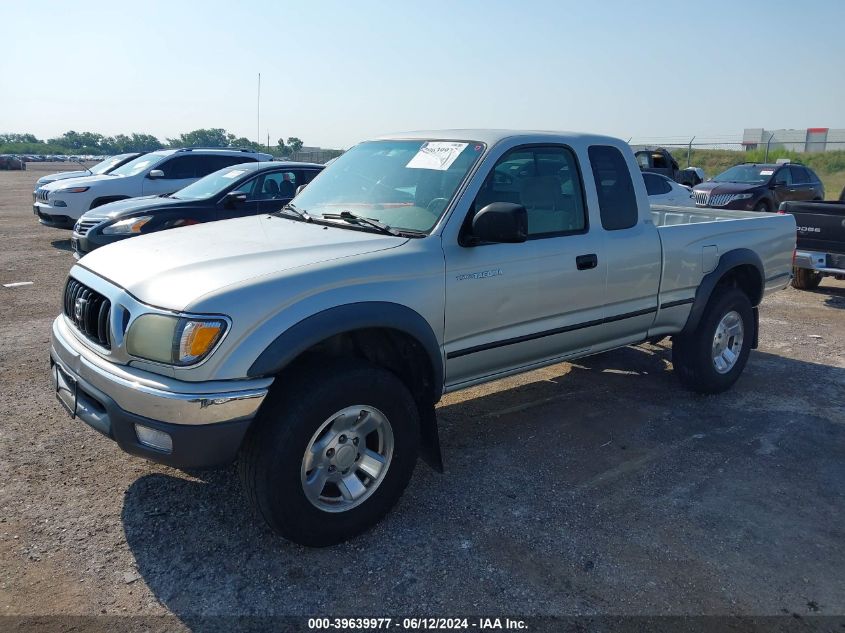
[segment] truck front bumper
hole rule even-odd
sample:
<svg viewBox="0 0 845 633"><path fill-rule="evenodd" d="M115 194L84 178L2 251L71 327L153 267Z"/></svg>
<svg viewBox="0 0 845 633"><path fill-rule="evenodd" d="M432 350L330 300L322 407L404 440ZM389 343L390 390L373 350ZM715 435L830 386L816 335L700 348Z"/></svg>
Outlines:
<svg viewBox="0 0 845 633"><path fill-rule="evenodd" d="M795 267L838 276L845 275L845 255L839 254L833 254L824 252L803 250L798 249L795 253L793 263Z"/></svg>
<svg viewBox="0 0 845 633"><path fill-rule="evenodd" d="M126 452L178 468L206 468L224 465L234 460L247 429L266 396L271 379L198 383L179 381L109 363L81 345L61 316L54 321L50 357L50 376L57 398L73 418L77 418L113 440Z"/></svg>

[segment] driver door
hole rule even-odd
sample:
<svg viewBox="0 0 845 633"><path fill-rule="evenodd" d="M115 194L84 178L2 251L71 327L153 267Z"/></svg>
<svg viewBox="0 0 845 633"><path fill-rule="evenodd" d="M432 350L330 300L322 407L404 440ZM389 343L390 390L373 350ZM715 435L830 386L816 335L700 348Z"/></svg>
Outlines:
<svg viewBox="0 0 845 633"><path fill-rule="evenodd" d="M582 180L574 151L564 145L520 146L504 154L488 174L463 226L470 227L472 215L491 202L513 202L527 207L529 238L524 243L465 246L459 242L444 245L446 272L445 348L447 389L454 389L497 374L502 375L589 349L600 340L607 270L601 229L590 229Z"/></svg>

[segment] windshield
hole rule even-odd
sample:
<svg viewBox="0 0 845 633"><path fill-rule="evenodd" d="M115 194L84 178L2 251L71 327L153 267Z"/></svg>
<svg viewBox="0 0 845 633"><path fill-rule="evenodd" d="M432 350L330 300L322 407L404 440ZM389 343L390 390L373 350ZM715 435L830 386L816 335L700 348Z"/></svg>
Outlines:
<svg viewBox="0 0 845 633"><path fill-rule="evenodd" d="M137 174L154 164L166 156L166 154L153 152L141 156L112 171L109 175L120 176L132 176Z"/></svg>
<svg viewBox="0 0 845 633"><path fill-rule="evenodd" d="M759 184L766 183L774 173L776 168L772 166L760 165L739 165L731 168L713 178L714 182L731 182L751 184Z"/></svg>
<svg viewBox="0 0 845 633"><path fill-rule="evenodd" d="M367 142L357 145L342 155L294 199L296 207L319 219L324 214L336 214L346 211L381 222L395 229L426 233L433 228L467 174L483 152L484 144L471 141L384 140Z"/></svg>
<svg viewBox="0 0 845 633"><path fill-rule="evenodd" d="M103 174L108 172L123 161L127 155L118 155L107 158L99 163L90 168L91 173L95 175Z"/></svg>
<svg viewBox="0 0 845 633"><path fill-rule="evenodd" d="M231 185L245 174L256 170L255 164L248 165L239 165L226 167L210 174L174 193L171 197L183 200L197 200L210 198L218 194Z"/></svg>

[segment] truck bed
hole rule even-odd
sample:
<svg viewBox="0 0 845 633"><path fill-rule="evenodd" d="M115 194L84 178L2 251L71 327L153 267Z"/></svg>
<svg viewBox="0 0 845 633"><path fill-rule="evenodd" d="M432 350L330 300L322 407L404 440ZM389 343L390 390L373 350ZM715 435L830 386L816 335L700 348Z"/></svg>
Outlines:
<svg viewBox="0 0 845 633"><path fill-rule="evenodd" d="M791 281L792 255L795 245L795 224L792 216L744 211L723 211L707 208L697 209L659 205L651 205L651 216L661 241L663 255L659 302L661 306L680 305L676 308L661 309L652 334L670 332L686 320L689 306L683 307L683 302L693 298L703 276L715 269L719 262L720 254L737 249L750 249L759 255L764 269L764 295L783 288Z"/></svg>

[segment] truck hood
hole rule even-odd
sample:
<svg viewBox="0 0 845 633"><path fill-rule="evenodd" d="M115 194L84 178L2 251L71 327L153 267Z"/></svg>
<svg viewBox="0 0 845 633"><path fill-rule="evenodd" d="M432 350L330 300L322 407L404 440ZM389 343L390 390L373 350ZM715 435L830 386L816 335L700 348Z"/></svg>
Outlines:
<svg viewBox="0 0 845 633"><path fill-rule="evenodd" d="M409 239L344 228L307 223L273 216L262 215L195 225L127 239L95 250L82 258L77 264L120 286L142 301L166 309L183 310L202 297L228 286L261 277L279 277L291 270L396 247Z"/></svg>
<svg viewBox="0 0 845 633"><path fill-rule="evenodd" d="M186 201L154 195L125 199L105 204L88 211L84 214L81 220L98 220L113 219L119 216L128 216L134 213L153 208L158 209L180 203L184 203Z"/></svg>

